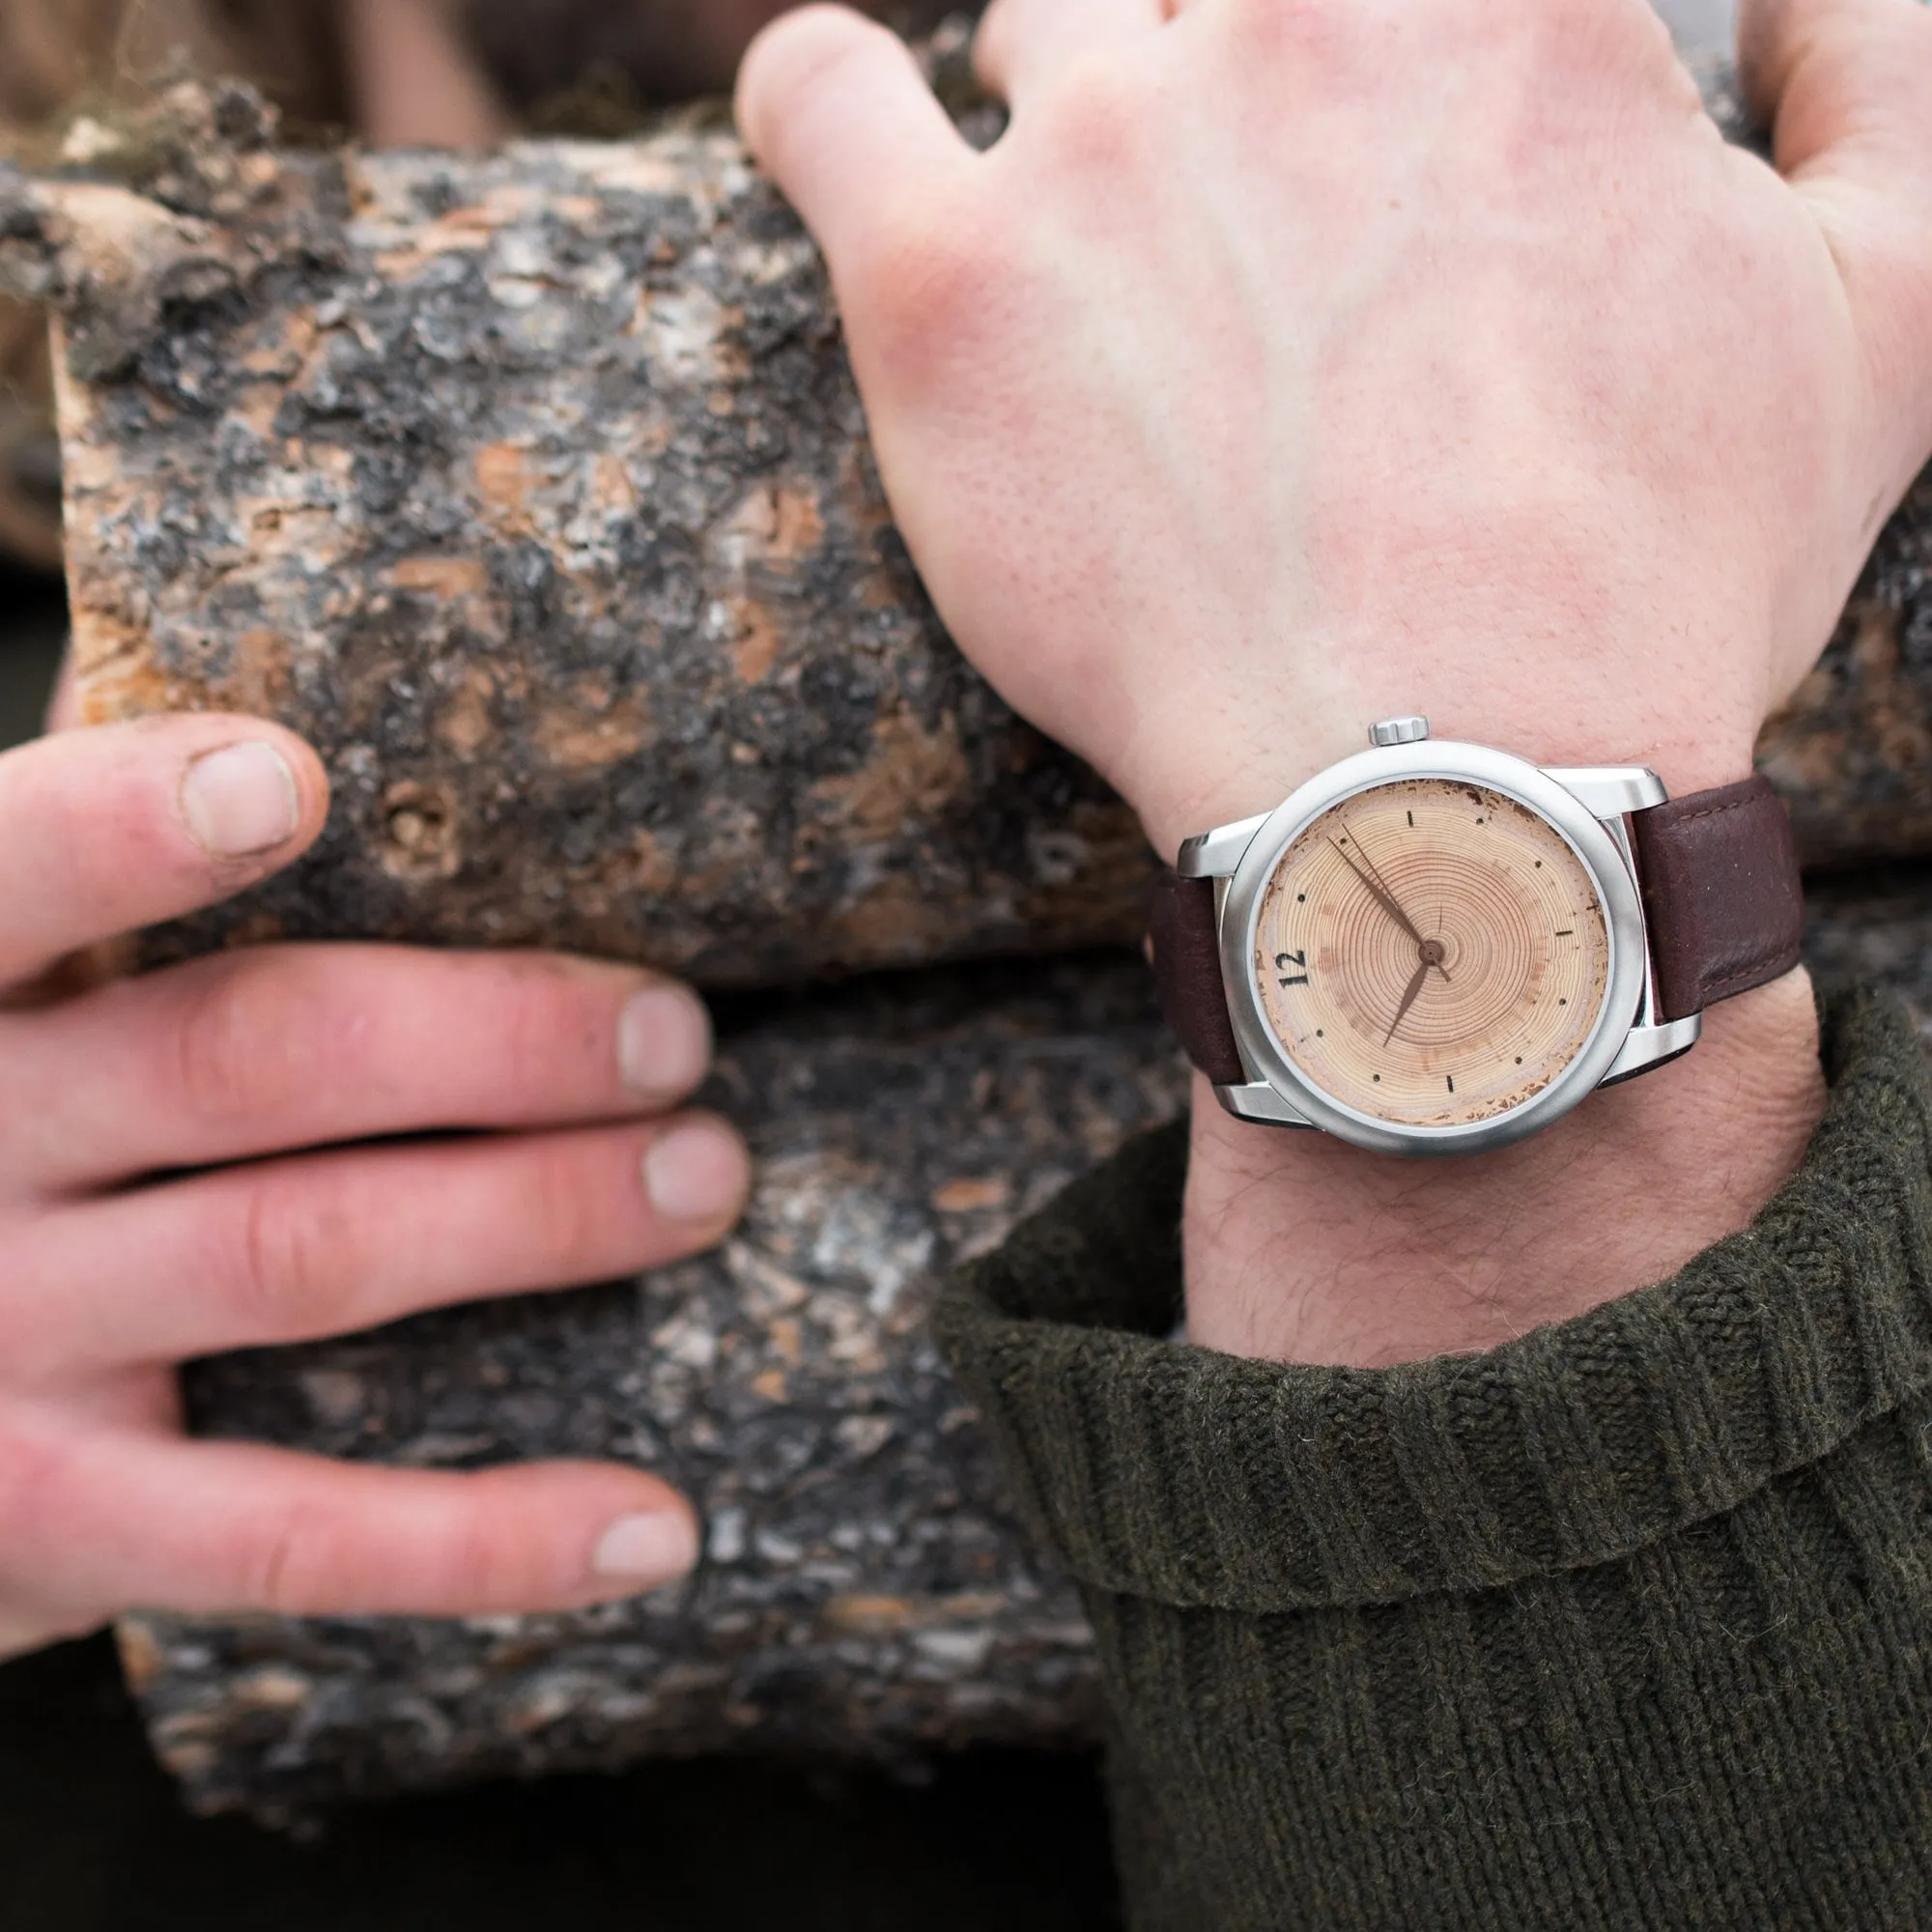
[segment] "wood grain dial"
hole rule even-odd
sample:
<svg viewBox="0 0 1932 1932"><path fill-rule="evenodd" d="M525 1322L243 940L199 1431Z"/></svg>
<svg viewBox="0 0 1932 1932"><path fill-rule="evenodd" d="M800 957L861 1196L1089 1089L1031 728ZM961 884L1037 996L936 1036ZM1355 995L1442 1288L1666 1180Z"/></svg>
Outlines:
<svg viewBox="0 0 1932 1932"><path fill-rule="evenodd" d="M1559 1075L1586 1045L1607 994L1610 954L1604 907L1582 860L1548 821L1501 793L1464 782L1417 778L1358 792L1313 822L1284 852L1262 896L1254 965L1264 1011L1289 1058L1322 1093L1371 1119L1409 1125L1463 1125L1492 1118L1525 1102Z"/></svg>

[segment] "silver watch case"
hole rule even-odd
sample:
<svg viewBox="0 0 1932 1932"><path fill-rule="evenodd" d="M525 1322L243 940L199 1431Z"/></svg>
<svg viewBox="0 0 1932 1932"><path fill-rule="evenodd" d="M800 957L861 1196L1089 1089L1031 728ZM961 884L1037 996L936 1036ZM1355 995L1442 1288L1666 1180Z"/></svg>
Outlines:
<svg viewBox="0 0 1932 1932"><path fill-rule="evenodd" d="M1248 1080L1214 1088L1228 1112L1256 1123L1319 1128L1374 1151L1426 1156L1479 1152L1513 1143L1551 1123L1598 1088L1651 1069L1690 1049L1702 1030L1700 1015L1658 1023L1646 929L1626 814L1666 802L1666 788L1647 767L1548 770L1490 747L1427 739L1360 753L1319 773L1273 811L1190 838L1181 846L1176 868L1184 876L1215 879L1221 969L1233 1030ZM1265 1017L1251 968L1263 893L1282 854L1312 821L1347 798L1378 785L1408 778L1464 781L1498 791L1541 815L1567 840L1589 873L1605 910L1609 955L1606 996L1580 1052L1551 1084L1508 1113L1478 1122L1448 1127L1410 1126L1381 1122L1347 1106L1314 1085L1285 1053Z"/></svg>

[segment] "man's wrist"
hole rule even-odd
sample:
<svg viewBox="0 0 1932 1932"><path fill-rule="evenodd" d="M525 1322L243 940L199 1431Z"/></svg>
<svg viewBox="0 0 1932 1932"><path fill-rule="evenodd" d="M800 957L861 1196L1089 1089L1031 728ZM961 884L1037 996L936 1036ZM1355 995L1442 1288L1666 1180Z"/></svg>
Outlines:
<svg viewBox="0 0 1932 1932"><path fill-rule="evenodd" d="M1160 859L1171 865L1182 839L1272 810L1306 781L1368 745L1367 728L1377 719L1418 713L1429 717L1434 738L1485 745L1549 767L1647 766L1659 774L1672 798L1732 782L1749 775L1759 697L1729 703L1626 703L1620 710L1587 690L1563 691L1553 668L1532 700L1501 692L1481 699L1442 688L1438 677L1424 673L1341 703L1302 706L1293 725L1271 730L1259 711L1227 727L1210 741L1164 743L1159 759L1128 774L1123 784Z"/></svg>
<svg viewBox="0 0 1932 1932"><path fill-rule="evenodd" d="M1367 1153L1329 1137L1249 1126L1224 1116L1202 1082L1197 1087L1185 1225L1189 1339L1206 1348L1274 1360L1370 1366L1486 1349L1666 1277L1711 1243L1743 1227L1797 1167L1824 1106L1810 982L1802 971L1710 1010L1701 1045L1673 1066L1595 1095L1546 1132L1493 1154L1432 1163Z"/></svg>

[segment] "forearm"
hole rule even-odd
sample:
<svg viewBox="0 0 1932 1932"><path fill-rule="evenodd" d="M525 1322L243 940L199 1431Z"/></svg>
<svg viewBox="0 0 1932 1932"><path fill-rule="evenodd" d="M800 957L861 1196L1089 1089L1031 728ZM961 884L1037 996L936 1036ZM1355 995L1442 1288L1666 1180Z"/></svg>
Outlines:
<svg viewBox="0 0 1932 1932"><path fill-rule="evenodd" d="M1926 1080L1910 1020L1866 998L1829 1009L1819 1079L1832 1085L1823 1123L1748 1236L1708 1248L1655 1290L1474 1354L1377 1370L1286 1366L1164 1343L1180 1274L1172 1235L1185 1165L1178 1138L1148 1139L1064 1197L967 1275L942 1308L941 1333L1044 1544L1085 1586L1112 1704L1119 1844L1139 1932L1281 1932L1286 1926L1769 1924L1794 1900L1841 1900L1832 1923L1919 1923L1932 1889L1926 1784L1912 1770L1932 1708L1922 1634L1932 1611L1922 1557L1929 1350L1921 1286L1932 1267ZM1540 1301L1567 1307L1578 1254L1568 1252Z"/></svg>
<svg viewBox="0 0 1932 1932"><path fill-rule="evenodd" d="M1489 1156L1407 1163L1357 1150L1330 1136L1259 1128L1229 1119L1198 1081L1185 1221L1188 1339L1205 1348L1283 1362L1375 1366L1486 1349L1667 1277L1715 1241L1744 1227L1797 1168L1825 1105L1813 999L1802 971L1709 1011L1701 1044L1682 1061L1594 1097L1547 1131Z"/></svg>

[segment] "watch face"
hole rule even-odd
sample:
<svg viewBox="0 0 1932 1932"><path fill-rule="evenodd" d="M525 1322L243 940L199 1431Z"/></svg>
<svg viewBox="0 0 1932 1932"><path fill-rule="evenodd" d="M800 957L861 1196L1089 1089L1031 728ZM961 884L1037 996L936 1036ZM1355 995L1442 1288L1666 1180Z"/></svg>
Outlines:
<svg viewBox="0 0 1932 1932"><path fill-rule="evenodd" d="M1356 793L1308 824L1278 860L1262 896L1254 965L1264 1013L1290 1060L1316 1088L1358 1114L1399 1126L1461 1126L1493 1119L1525 1103L1562 1074L1588 1042L1608 993L1610 952L1604 906L1583 861L1549 821L1502 793L1468 782L1431 778L1395 781Z"/></svg>

